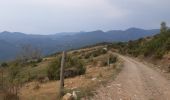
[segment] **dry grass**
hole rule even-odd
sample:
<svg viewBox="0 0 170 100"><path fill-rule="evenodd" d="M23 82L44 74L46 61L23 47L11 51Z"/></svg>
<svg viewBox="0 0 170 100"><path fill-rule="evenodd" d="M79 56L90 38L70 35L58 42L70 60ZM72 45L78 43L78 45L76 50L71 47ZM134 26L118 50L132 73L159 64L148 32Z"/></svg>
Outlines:
<svg viewBox="0 0 170 100"><path fill-rule="evenodd" d="M57 89L58 91L59 82L52 82L41 84L39 84L40 88L38 89L34 89L34 87L35 87L37 83L36 82L32 82L27 84L22 88L21 88L20 92L19 96L20 94L20 99L23 100L56 100L57 94L58 94L57 91L58 93Z"/></svg>
<svg viewBox="0 0 170 100"><path fill-rule="evenodd" d="M70 91L74 90L79 91L79 95L81 96L85 96L91 94L86 92L93 92L96 86L100 85L103 82L111 78L112 77L114 68L112 67L100 67L88 66L87 71L85 75L78 76L73 78L66 79L65 82L65 89L68 91ZM34 88L37 84L37 82L34 82L28 83L23 87L21 88L20 93L20 99L23 100L56 100L58 92L59 87L59 81L52 81L54 82L43 83L39 83L39 89L34 89Z"/></svg>
<svg viewBox="0 0 170 100"><path fill-rule="evenodd" d="M3 100L4 94L1 90L0 93L0 100Z"/></svg>
<svg viewBox="0 0 170 100"><path fill-rule="evenodd" d="M170 79L170 52L166 54L165 54L163 58L160 60L154 60L151 58L143 59L145 58L140 58L137 60L140 60L146 64L150 66L161 73L162 73L163 77L164 75L169 81Z"/></svg>
<svg viewBox="0 0 170 100"><path fill-rule="evenodd" d="M116 65L111 65L111 67L108 67L100 65L100 68L98 65L94 65L93 62L94 61L101 61L105 59L106 59L107 54L106 54L94 58L92 62L93 63L87 63L87 69L85 75L83 75L72 78L65 79L65 88L66 92L72 92L73 90L77 91L79 97L85 97L93 94L96 89L96 87L101 86L99 85L104 84L107 82L111 79L113 79L113 77L117 70L116 69ZM53 81L45 83L38 83L35 81L27 83L20 89L19 94L19 96L21 100L60 100L57 98L59 93L58 94L59 86L59 81ZM23 75L27 72L29 71L31 75L35 75L40 74L45 75L46 73L46 68L48 68L49 63L54 59L56 58L54 57L46 57L48 58L44 58L42 62L37 64L37 66L35 67L25 67L25 70L23 67ZM103 46L97 46L99 47L80 49L82 50L76 50L78 53L75 55L80 55L85 52L90 52L97 49L103 48ZM75 51L72 51L68 53L71 54ZM84 61L89 62L89 59L86 60Z"/></svg>

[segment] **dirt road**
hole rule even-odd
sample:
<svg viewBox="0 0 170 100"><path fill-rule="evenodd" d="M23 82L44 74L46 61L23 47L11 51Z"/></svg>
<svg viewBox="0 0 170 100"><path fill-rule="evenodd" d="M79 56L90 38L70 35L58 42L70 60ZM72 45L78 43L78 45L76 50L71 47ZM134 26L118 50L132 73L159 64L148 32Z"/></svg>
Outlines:
<svg viewBox="0 0 170 100"><path fill-rule="evenodd" d="M94 96L93 100L170 100L170 81L169 81L162 76L161 75L161 74L144 64L133 59L128 57L120 56L124 61L124 67L121 72L114 81L110 83L106 86L101 87L97 90L97 94Z"/></svg>

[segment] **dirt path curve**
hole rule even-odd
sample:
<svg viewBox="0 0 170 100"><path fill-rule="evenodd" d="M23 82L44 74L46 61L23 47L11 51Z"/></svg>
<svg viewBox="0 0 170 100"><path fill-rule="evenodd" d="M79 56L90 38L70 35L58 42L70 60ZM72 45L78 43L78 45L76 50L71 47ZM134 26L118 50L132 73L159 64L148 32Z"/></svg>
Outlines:
<svg viewBox="0 0 170 100"><path fill-rule="evenodd" d="M170 81L169 81L166 79L159 73L146 65L131 58L123 56L119 56L124 60L124 67L121 72L114 81L108 84L107 86L99 88L97 91L97 93L94 97L93 100L170 100Z"/></svg>

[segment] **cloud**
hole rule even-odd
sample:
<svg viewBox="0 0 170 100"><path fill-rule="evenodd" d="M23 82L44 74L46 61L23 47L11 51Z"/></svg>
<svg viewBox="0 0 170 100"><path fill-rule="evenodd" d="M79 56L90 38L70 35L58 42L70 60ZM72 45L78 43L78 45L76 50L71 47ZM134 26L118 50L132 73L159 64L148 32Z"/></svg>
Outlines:
<svg viewBox="0 0 170 100"><path fill-rule="evenodd" d="M127 28L133 26L145 28L151 28L158 27L160 22L164 20L170 23L169 21L170 15L168 11L170 8L170 4L169 0L112 0L0 0L0 15L1 13L0 20L0 30L15 31L19 31L28 33L45 34L49 34L57 32L70 31L87 31L99 29L105 30L116 29L122 29Z"/></svg>

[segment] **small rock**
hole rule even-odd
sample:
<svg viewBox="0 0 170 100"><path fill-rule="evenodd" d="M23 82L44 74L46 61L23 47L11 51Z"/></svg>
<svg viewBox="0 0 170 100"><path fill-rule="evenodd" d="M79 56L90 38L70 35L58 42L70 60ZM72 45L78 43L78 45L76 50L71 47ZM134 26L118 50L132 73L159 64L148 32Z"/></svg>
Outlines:
<svg viewBox="0 0 170 100"><path fill-rule="evenodd" d="M112 86L107 86L109 88Z"/></svg>
<svg viewBox="0 0 170 100"><path fill-rule="evenodd" d="M90 79L93 81L97 79L95 78Z"/></svg>
<svg viewBox="0 0 170 100"><path fill-rule="evenodd" d="M113 84L114 86L121 87L121 84Z"/></svg>
<svg viewBox="0 0 170 100"><path fill-rule="evenodd" d="M115 84L119 87L121 87L121 84Z"/></svg>
<svg viewBox="0 0 170 100"><path fill-rule="evenodd" d="M72 80L70 83L71 84L73 84Z"/></svg>
<svg viewBox="0 0 170 100"><path fill-rule="evenodd" d="M64 95L62 99L63 100L74 100L74 99L71 93L68 93Z"/></svg>
<svg viewBox="0 0 170 100"><path fill-rule="evenodd" d="M77 95L75 91L74 90L72 94L70 93L65 94L62 99L63 100L77 100Z"/></svg>
<svg viewBox="0 0 170 100"><path fill-rule="evenodd" d="M151 79L153 79L152 75L150 78Z"/></svg>
<svg viewBox="0 0 170 100"><path fill-rule="evenodd" d="M76 93L80 93L82 91L75 91Z"/></svg>
<svg viewBox="0 0 170 100"><path fill-rule="evenodd" d="M45 77L43 81L44 83L49 82L49 78L47 77Z"/></svg>
<svg viewBox="0 0 170 100"><path fill-rule="evenodd" d="M77 89L77 87L73 87L73 88L70 89L72 90Z"/></svg>
<svg viewBox="0 0 170 100"><path fill-rule="evenodd" d="M28 88L30 86L27 84L24 86Z"/></svg>
<svg viewBox="0 0 170 100"><path fill-rule="evenodd" d="M74 100L77 100L77 95L75 91L73 91L72 95Z"/></svg>

